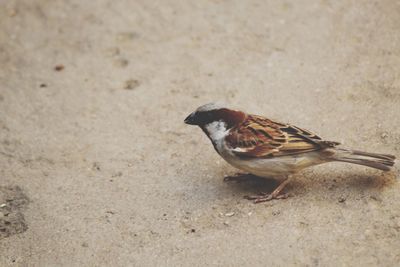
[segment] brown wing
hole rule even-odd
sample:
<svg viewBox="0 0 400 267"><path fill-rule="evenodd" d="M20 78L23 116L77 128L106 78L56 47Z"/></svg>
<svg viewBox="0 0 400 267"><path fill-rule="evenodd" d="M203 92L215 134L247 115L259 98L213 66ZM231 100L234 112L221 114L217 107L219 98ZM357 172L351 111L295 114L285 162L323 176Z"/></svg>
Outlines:
<svg viewBox="0 0 400 267"><path fill-rule="evenodd" d="M238 156L249 157L263 157L282 156L303 153L318 150L323 148L335 146L340 143L324 141L318 136L306 130L301 129L291 125L287 124L278 123L260 116L249 115L247 119L238 127L231 129L230 133L227 137L227 142Z"/></svg>

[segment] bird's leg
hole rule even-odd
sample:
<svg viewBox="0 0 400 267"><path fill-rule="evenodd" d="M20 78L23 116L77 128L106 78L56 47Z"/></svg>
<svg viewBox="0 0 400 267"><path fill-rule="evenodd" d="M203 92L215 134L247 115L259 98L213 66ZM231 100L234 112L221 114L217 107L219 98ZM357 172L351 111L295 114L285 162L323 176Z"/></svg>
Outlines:
<svg viewBox="0 0 400 267"><path fill-rule="evenodd" d="M225 176L223 180L225 182L238 182L236 183L244 182L250 179L253 175L248 173L236 173L235 175L229 176Z"/></svg>
<svg viewBox="0 0 400 267"><path fill-rule="evenodd" d="M265 193L263 193L259 195L251 196L245 196L246 199L255 201L253 202L255 203L259 203L269 201L275 199L285 199L289 197L289 194L280 194L281 192L284 188L289 182L290 181L289 178L286 178L271 194Z"/></svg>

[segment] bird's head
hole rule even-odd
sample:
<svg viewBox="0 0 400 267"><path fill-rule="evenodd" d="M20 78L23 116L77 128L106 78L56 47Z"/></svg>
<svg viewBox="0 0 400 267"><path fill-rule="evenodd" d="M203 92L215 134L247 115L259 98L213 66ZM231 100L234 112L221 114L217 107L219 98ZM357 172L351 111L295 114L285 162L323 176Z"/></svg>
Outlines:
<svg viewBox="0 0 400 267"><path fill-rule="evenodd" d="M240 111L227 108L224 104L216 103L209 103L198 108L187 117L184 121L187 124L196 125L202 128L203 130L208 128L208 126L219 123L224 125L225 130L229 129L239 124L246 119L246 114Z"/></svg>

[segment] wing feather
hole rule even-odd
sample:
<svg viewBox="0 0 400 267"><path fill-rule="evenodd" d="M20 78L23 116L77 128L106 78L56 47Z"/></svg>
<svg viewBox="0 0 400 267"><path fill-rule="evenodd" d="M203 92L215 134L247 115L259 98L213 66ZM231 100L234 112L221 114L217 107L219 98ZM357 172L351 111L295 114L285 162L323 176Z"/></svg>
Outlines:
<svg viewBox="0 0 400 267"><path fill-rule="evenodd" d="M308 152L338 145L340 143L334 142L324 141L318 136L311 132L289 124L285 124L273 121L263 117L254 115L249 115L247 119L240 125L235 128L231 129L230 133L227 137L227 143L231 147L233 152L239 156L246 157L273 157L290 155Z"/></svg>

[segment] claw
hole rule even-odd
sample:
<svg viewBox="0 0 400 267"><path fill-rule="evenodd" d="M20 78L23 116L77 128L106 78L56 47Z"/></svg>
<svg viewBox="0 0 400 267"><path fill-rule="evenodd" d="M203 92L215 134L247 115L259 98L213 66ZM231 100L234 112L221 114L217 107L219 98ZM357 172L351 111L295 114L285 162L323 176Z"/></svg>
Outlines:
<svg viewBox="0 0 400 267"><path fill-rule="evenodd" d="M269 201L275 199L285 199L289 197L291 195L287 194L280 194L280 193L284 187L288 184L289 180L288 178L287 180L283 181L271 194L265 193L260 193L259 195L251 196L245 196L245 198L249 200L253 200L254 203L259 203Z"/></svg>
<svg viewBox="0 0 400 267"><path fill-rule="evenodd" d="M291 194L282 194L277 196L273 196L273 194L267 194L269 195L252 196L251 196L246 199L253 200L253 201L255 204L270 201L276 199L276 200L281 199L285 199L291 196L289 195Z"/></svg>
<svg viewBox="0 0 400 267"><path fill-rule="evenodd" d="M253 200L261 198L264 198L268 196L270 194L268 193L261 192L257 195L253 195L247 196L249 195L244 196L244 198L249 200Z"/></svg>

